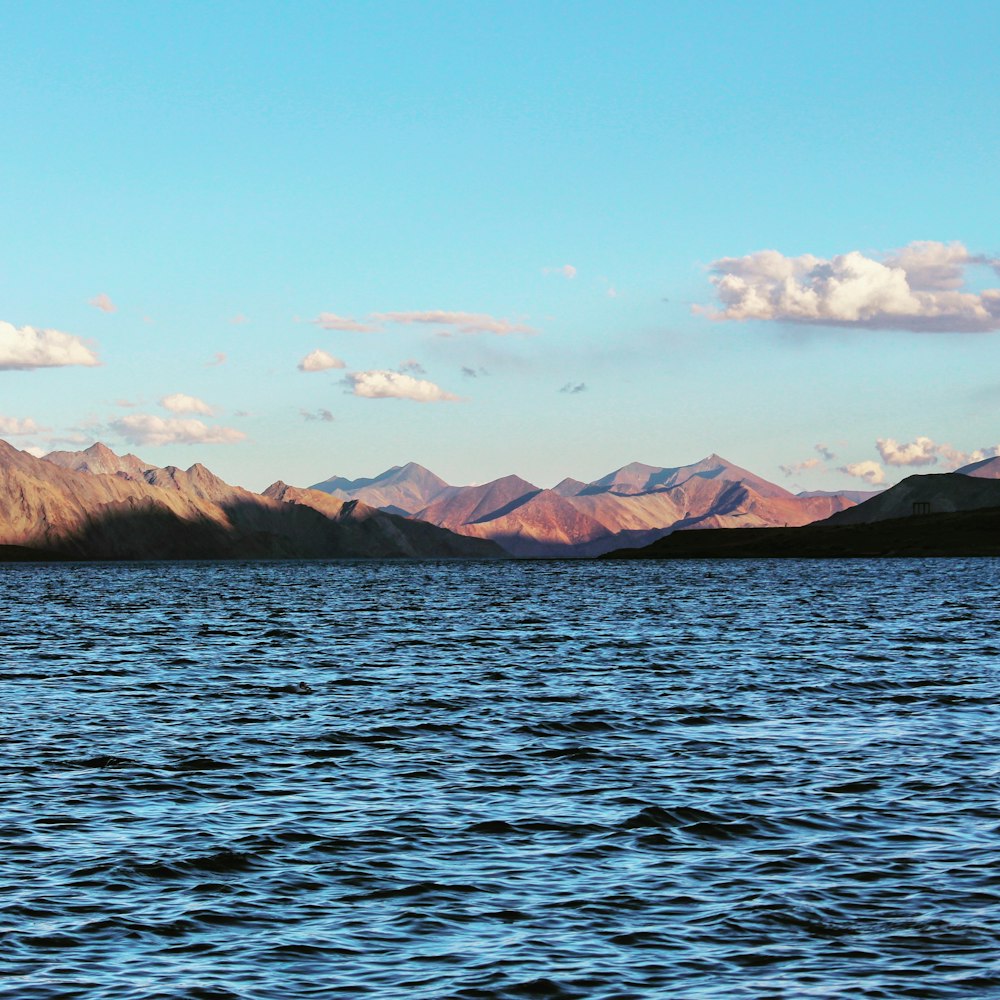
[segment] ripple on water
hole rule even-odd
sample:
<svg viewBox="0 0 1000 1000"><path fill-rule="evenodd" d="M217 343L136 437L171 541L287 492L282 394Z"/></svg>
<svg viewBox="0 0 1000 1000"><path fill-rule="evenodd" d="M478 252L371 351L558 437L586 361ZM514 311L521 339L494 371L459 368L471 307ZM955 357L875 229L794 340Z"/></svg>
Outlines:
<svg viewBox="0 0 1000 1000"><path fill-rule="evenodd" d="M1000 810L997 561L935 561L636 564L288 563L0 566L2 729L0 851L0 999L9 1000L456 998L1000 997Z"/></svg>

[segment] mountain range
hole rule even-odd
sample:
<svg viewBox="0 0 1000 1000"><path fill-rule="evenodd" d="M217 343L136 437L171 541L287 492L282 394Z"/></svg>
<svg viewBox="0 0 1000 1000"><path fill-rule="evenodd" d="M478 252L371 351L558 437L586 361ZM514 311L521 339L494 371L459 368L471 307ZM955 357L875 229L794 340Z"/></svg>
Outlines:
<svg viewBox="0 0 1000 1000"><path fill-rule="evenodd" d="M199 463L186 470L155 467L131 455L119 456L100 443L80 452L57 452L39 459L0 440L0 547L6 546L10 557L28 553L86 559L422 557L498 558L506 553L492 542L469 538L377 510L360 502L343 502L317 492L310 503L309 491L292 491L278 483L263 495L229 485Z"/></svg>
<svg viewBox="0 0 1000 1000"><path fill-rule="evenodd" d="M83 451L57 451L38 459L0 440L0 555L7 558L44 556L107 559L182 558L588 557L625 549L654 554L674 535L698 535L700 540L675 544L690 552L718 534L711 547L751 544L751 534L697 531L716 528L788 529L794 533L801 526L820 523L825 529L898 520L929 511L940 515L1000 506L1000 458L986 459L949 474L911 476L884 492L861 491L792 493L714 454L691 465L664 468L634 462L589 483L569 478L546 490L512 474L482 485L453 486L416 463L398 466L370 479L332 477L308 489L277 482L259 494L226 483L202 465L157 467L132 454L118 455L99 442ZM765 545L774 545L778 534L764 531Z"/></svg>
<svg viewBox="0 0 1000 1000"><path fill-rule="evenodd" d="M311 487L344 500L358 500L471 537L494 540L512 555L523 557L594 556L623 547L643 546L673 531L692 528L755 527L807 524L849 507L873 493L794 494L714 454L694 464L677 467L660 467L634 462L589 483L567 478L551 489L544 489L513 475L483 485L455 487L416 463L395 467L369 480L332 477Z"/></svg>

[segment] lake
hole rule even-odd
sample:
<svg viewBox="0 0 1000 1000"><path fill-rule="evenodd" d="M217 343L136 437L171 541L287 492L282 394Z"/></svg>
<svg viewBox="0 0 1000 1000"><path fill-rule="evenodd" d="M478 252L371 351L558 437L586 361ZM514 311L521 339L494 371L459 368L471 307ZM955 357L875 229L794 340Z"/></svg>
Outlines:
<svg viewBox="0 0 1000 1000"><path fill-rule="evenodd" d="M1000 561L989 560L629 562L397 562L0 565L3 715L0 724L0 997L21 1000L431 998L1000 997Z"/></svg>

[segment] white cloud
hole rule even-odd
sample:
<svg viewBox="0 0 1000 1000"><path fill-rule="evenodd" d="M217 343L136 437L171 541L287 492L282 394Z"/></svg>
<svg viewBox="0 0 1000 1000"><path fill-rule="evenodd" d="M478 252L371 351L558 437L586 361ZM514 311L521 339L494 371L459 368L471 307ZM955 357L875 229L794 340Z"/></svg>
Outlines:
<svg viewBox="0 0 1000 1000"><path fill-rule="evenodd" d="M719 311L695 306L695 310L718 320L759 320L880 329L951 332L979 332L1000 330L1000 289L988 289L978 293L961 290L967 266L992 262L969 253L962 244L922 241L885 255L880 261L855 250L826 260L809 254L791 258L772 250L759 251L740 258L722 258L713 262L711 279L723 308Z"/></svg>
<svg viewBox="0 0 1000 1000"><path fill-rule="evenodd" d="M430 381L415 378L407 374L385 370L374 370L347 374L345 381L351 386L354 395L366 398L396 398L424 402L458 401L459 397L442 389Z"/></svg>
<svg viewBox="0 0 1000 1000"><path fill-rule="evenodd" d="M898 466L923 466L936 464L938 460L938 447L929 437L919 436L913 442L902 444L891 438L877 439L876 447L882 459L887 465Z"/></svg>
<svg viewBox="0 0 1000 1000"><path fill-rule="evenodd" d="M303 372L317 372L332 369L342 369L346 367L345 362L320 349L316 349L304 357L298 364L298 369Z"/></svg>
<svg viewBox="0 0 1000 1000"><path fill-rule="evenodd" d="M420 311L391 312L376 314L372 317L378 321L401 324L421 324L451 327L463 334L490 333L502 336L518 333L523 334L533 334L538 332L524 324L485 314L454 311L431 310ZM441 335L446 336L451 335L450 331L442 331Z"/></svg>
<svg viewBox="0 0 1000 1000"><path fill-rule="evenodd" d="M325 330L356 332L371 332L378 329L377 325L361 322L348 317L343 317L330 312L321 312L316 318L309 321Z"/></svg>
<svg viewBox="0 0 1000 1000"><path fill-rule="evenodd" d="M26 418L20 419L12 417L0 416L0 435L5 436L17 436L37 434L48 429L41 427L31 418Z"/></svg>
<svg viewBox="0 0 1000 1000"><path fill-rule="evenodd" d="M854 477L862 479L873 485L884 483L884 469L876 461L866 460L841 467L837 470Z"/></svg>
<svg viewBox="0 0 1000 1000"><path fill-rule="evenodd" d="M23 370L47 367L80 366L96 366L100 363L95 355L79 337L51 329L38 329L28 326L18 328L7 322L0 321L0 370Z"/></svg>
<svg viewBox="0 0 1000 1000"><path fill-rule="evenodd" d="M568 263L563 265L554 267L547 267L543 268L543 273L547 275L552 274L558 274L570 280L576 277L578 272L576 267Z"/></svg>
<svg viewBox="0 0 1000 1000"><path fill-rule="evenodd" d="M822 467L821 459L811 458L796 463L792 463L778 466L786 477L790 477L801 474L803 472L813 470Z"/></svg>
<svg viewBox="0 0 1000 1000"><path fill-rule="evenodd" d="M88 304L106 313L112 313L117 311L117 307L108 295L103 292L88 300Z"/></svg>
<svg viewBox="0 0 1000 1000"><path fill-rule="evenodd" d="M37 458L43 458L48 453L45 449L32 445L28 445L21 450Z"/></svg>
<svg viewBox="0 0 1000 1000"><path fill-rule="evenodd" d="M242 432L232 428L208 425L195 418L168 418L147 414L130 414L110 422L111 429L131 444L155 446L170 444L223 444L234 443L244 439L246 435Z"/></svg>
<svg viewBox="0 0 1000 1000"><path fill-rule="evenodd" d="M195 413L212 416L215 412L207 403L196 397L181 393L174 393L161 398L160 405L172 413L181 414L190 414Z"/></svg>
<svg viewBox="0 0 1000 1000"><path fill-rule="evenodd" d="M885 464L897 466L924 466L936 464L940 461L948 470L953 470L968 464L1000 455L1000 445L986 446L967 452L957 449L947 442L939 444L925 436L919 436L912 442L902 444L890 438L876 440L876 446Z"/></svg>

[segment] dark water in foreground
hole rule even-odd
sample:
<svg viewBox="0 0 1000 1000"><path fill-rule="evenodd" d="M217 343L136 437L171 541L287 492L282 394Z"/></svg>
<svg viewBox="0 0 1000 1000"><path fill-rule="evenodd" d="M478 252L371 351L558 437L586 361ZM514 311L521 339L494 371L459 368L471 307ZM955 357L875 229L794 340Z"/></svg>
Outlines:
<svg viewBox="0 0 1000 1000"><path fill-rule="evenodd" d="M1 566L0 998L313 998L1000 997L1000 618L998 561L885 562L410 564L379 563Z"/></svg>

